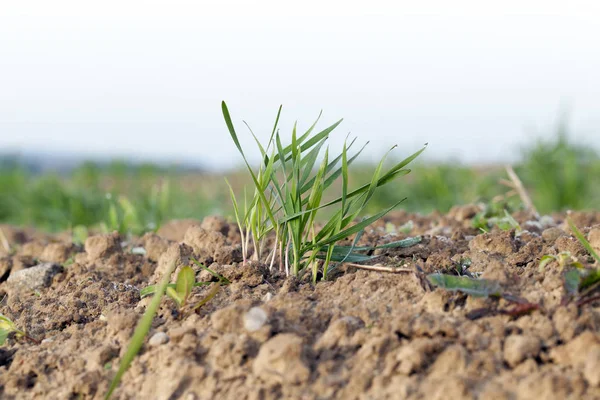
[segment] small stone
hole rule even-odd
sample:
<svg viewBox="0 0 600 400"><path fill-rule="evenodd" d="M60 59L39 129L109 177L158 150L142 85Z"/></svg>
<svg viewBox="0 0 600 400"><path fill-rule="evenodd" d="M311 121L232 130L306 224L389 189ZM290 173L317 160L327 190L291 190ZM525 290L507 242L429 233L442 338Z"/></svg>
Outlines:
<svg viewBox="0 0 600 400"><path fill-rule="evenodd" d="M566 232L565 232L561 229L557 227L552 227L545 229L542 233L542 237L546 243L554 243L558 238L562 236L566 236Z"/></svg>
<svg viewBox="0 0 600 400"><path fill-rule="evenodd" d="M556 226L556 223L553 217L548 215L545 215L540 217L539 221L545 229L549 228L550 227Z"/></svg>
<svg viewBox="0 0 600 400"><path fill-rule="evenodd" d="M259 330L265 324L268 319L268 315L262 308L258 307L252 307L248 312L244 314L244 328L249 332L254 332Z"/></svg>
<svg viewBox="0 0 600 400"><path fill-rule="evenodd" d="M63 272L63 267L57 264L51 263L44 263L36 266L16 271L12 271L6 283L12 289L38 290L50 286L53 277L59 273Z"/></svg>
<svg viewBox="0 0 600 400"><path fill-rule="evenodd" d="M539 221L531 220L527 221L523 224L523 228L530 232L534 232L539 233L543 231L543 226Z"/></svg>
<svg viewBox="0 0 600 400"><path fill-rule="evenodd" d="M169 338L167 334L163 332L157 332L150 338L148 342L149 346L154 347L165 344L169 341Z"/></svg>
<svg viewBox="0 0 600 400"><path fill-rule="evenodd" d="M268 292L263 296L262 301L266 303L267 302L268 302L273 298L273 294L270 292Z"/></svg>
<svg viewBox="0 0 600 400"><path fill-rule="evenodd" d="M539 353L541 349L541 342L539 338L533 336L517 335L512 335L507 337L504 344L504 360L512 367L514 367L524 360L531 357L536 357Z"/></svg>

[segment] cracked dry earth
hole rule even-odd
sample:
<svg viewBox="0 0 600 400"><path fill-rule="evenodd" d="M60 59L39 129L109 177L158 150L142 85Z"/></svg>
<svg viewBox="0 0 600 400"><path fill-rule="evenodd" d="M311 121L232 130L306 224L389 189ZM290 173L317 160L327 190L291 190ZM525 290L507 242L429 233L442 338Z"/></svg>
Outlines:
<svg viewBox="0 0 600 400"><path fill-rule="evenodd" d="M42 344L10 338L0 350L0 398L5 399L102 399L138 320L150 301L139 297L139 289L156 282L173 261L185 266L192 255L233 281L197 312L181 316L172 300L164 299L141 353L134 361L113 398L122 399L404 399L600 399L600 301L579 306L565 302L561 268L553 261L541 273L538 267L541 256L567 251L585 261L587 253L568 231L561 213L543 221L529 221L523 213L514 216L527 231L519 235L497 230L482 235L472 228L469 220L477 210L474 205L454 208L448 215L420 216L400 212L389 216L361 238L362 244L376 245L420 234L424 240L410 248L380 250L379 264L408 267L415 272L387 273L341 268L332 280L313 285L306 279L288 279L259 266L241 266L237 228L214 216L201 221L178 221L167 224L159 232L126 242L116 234L92 236L81 246L72 245L67 238L2 226L15 251L0 258L0 311ZM478 315L478 310L506 310L513 306L504 300L478 298L432 288L423 277L428 273L450 271L464 258L471 258L470 272L499 282L507 292L539 305L539 309L523 315L489 312ZM596 247L600 247L600 213L574 213L574 220ZM413 220L411 234L385 234L384 225L389 222L398 226ZM194 295L200 300L211 288L195 288ZM197 269L198 281L211 279L205 271ZM144 255L131 249L144 247Z"/></svg>

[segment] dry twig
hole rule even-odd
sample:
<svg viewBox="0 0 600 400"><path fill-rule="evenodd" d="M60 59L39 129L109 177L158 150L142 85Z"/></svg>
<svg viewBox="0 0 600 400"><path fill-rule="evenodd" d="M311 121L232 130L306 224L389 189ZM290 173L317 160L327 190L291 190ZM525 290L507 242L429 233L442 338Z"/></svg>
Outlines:
<svg viewBox="0 0 600 400"><path fill-rule="evenodd" d="M415 272L414 269L408 268L397 267L389 266L385 266L380 264L370 265L365 265L353 263L344 263L347 265L361 269L380 272L396 273Z"/></svg>
<svg viewBox="0 0 600 400"><path fill-rule="evenodd" d="M508 175L511 181L501 180L500 182L505 185L513 189L517 192L523 203L529 211L533 213L536 218L539 218L539 214L537 210L525 188L522 182L511 166L507 165L505 168Z"/></svg>

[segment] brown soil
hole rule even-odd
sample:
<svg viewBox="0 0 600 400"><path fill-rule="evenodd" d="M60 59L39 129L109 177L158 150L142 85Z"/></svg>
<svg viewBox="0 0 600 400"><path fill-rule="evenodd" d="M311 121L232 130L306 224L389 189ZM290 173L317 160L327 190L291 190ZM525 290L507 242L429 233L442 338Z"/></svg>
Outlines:
<svg viewBox="0 0 600 400"><path fill-rule="evenodd" d="M566 250L588 263L586 252L568 232L561 215L554 215L554 223L527 222L527 215L514 215L529 231L517 236L512 232L495 231L482 235L470 227L469 219L477 210L469 206L455 208L447 215L422 216L398 213L382 221L360 240L365 244L381 244L409 236L423 235L423 242L410 248L379 251L378 264L409 267L413 272L389 273L343 268L331 280L313 285L305 279L287 279L260 266L241 266L238 229L217 218L168 224L162 231L126 243L116 234L91 237L82 248L55 237L3 227L16 252L0 255L0 299L0 311L42 344L11 337L0 351L0 398L5 399L72 399L103 398L135 327L150 299L140 299L139 289L156 282L173 261L182 266L194 256L233 281L196 313L181 315L172 301L165 298L140 355L135 359L113 398L126 399L559 399L600 399L600 301L578 306L566 301L561 270L554 261L541 273L538 267L541 256ZM425 278L426 273L454 271L464 258L471 259L470 273L500 282L505 291L540 307L527 313L505 300L478 298L432 288ZM61 264L33 290L6 278L42 263ZM573 218L599 248L600 230L590 228L600 223L600 213L580 213ZM411 234L385 234L386 221L398 226L413 221ZM200 300L212 287L196 288L193 294ZM143 245L147 255L132 254L131 249ZM197 268L200 280L210 276Z"/></svg>

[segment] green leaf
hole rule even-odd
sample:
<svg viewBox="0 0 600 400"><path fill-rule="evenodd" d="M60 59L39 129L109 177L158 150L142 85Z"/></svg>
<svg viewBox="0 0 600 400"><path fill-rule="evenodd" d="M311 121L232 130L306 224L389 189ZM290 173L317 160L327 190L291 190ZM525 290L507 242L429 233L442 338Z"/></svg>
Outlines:
<svg viewBox="0 0 600 400"><path fill-rule="evenodd" d="M567 221L569 226L573 232L575 236L583 246L588 252L596 261L596 262L600 264L600 257L595 251L591 245L585 237L576 226L573 222L570 217L567 217Z"/></svg>
<svg viewBox="0 0 600 400"><path fill-rule="evenodd" d="M182 300L182 304L186 304L185 303L191 293L193 286L195 282L195 271L189 266L184 266L179 271L176 283L176 291L178 295Z"/></svg>
<svg viewBox="0 0 600 400"><path fill-rule="evenodd" d="M221 284L229 284L231 283L228 279L212 270L193 258L190 260L195 264L208 272L216 278L218 279Z"/></svg>
<svg viewBox="0 0 600 400"><path fill-rule="evenodd" d="M541 257L539 265L539 270L542 271L544 270L546 265L551 262L555 260L556 260L556 256L550 255L545 255Z"/></svg>
<svg viewBox="0 0 600 400"><path fill-rule="evenodd" d="M143 345L144 340L152 325L152 322L157 311L164 293L169 283L172 274L176 267L174 262L166 272L161 281L153 297L144 314L137 325L128 347L122 359L117 373L113 379L104 400L109 400L112 394L119 384L124 374Z"/></svg>
<svg viewBox="0 0 600 400"><path fill-rule="evenodd" d="M596 269L578 269L581 275L580 290L585 289L595 284L600 281L600 270Z"/></svg>
<svg viewBox="0 0 600 400"><path fill-rule="evenodd" d="M371 251L376 249L391 248L405 248L410 247L419 243L422 241L422 237L418 236L416 237L412 237L378 246L345 246L335 245L333 251L333 255L336 259L332 259L332 261L338 261L337 259L344 255L349 254L354 255L354 254L367 257L355 252L362 251ZM365 258L365 260L370 260L379 256L373 256L368 258ZM324 249L325 251L330 246L325 246ZM346 260L349 262L360 262L358 261L354 261Z"/></svg>
<svg viewBox="0 0 600 400"><path fill-rule="evenodd" d="M574 296L578 294L581 281L581 275L579 270L575 269L571 269L564 274L564 284L566 292L570 295Z"/></svg>
<svg viewBox="0 0 600 400"><path fill-rule="evenodd" d="M342 254L331 251L330 260L334 262L340 262L359 263L369 261L379 257L380 256L370 256L358 253L351 252L351 253L346 252ZM317 258L322 259L326 259L327 252L320 252L317 256Z"/></svg>
<svg viewBox="0 0 600 400"><path fill-rule="evenodd" d="M8 336L11 331L9 330L4 329L0 329L0 346L4 344Z"/></svg>
<svg viewBox="0 0 600 400"><path fill-rule="evenodd" d="M413 246L421 242L423 237L419 236L415 236L417 237L411 237L397 241L396 241L381 245L375 247L375 249L392 248L405 248Z"/></svg>
<svg viewBox="0 0 600 400"><path fill-rule="evenodd" d="M183 304L185 300L181 297L179 295L175 289L171 287L167 287L165 292L167 296L174 300L180 308Z"/></svg>
<svg viewBox="0 0 600 400"><path fill-rule="evenodd" d="M5 315L0 314L0 329L5 330L12 331L16 329L15 325L14 324L9 318L4 316Z"/></svg>
<svg viewBox="0 0 600 400"><path fill-rule="evenodd" d="M498 297L502 295L501 287L498 282L489 280L479 279L474 279L464 276L457 276L438 273L436 273L426 276L431 284L449 291L458 291L477 297L487 297L489 296Z"/></svg>
<svg viewBox="0 0 600 400"><path fill-rule="evenodd" d="M328 244L332 244L347 237L352 235L362 230L385 215L400 204L404 200L398 202L389 208L361 221L354 225L335 234L319 243L319 248Z"/></svg>
<svg viewBox="0 0 600 400"><path fill-rule="evenodd" d="M140 290L140 297L143 298L150 295L154 294L156 291L156 285L150 285ZM213 282L195 282L192 287L200 287L209 285ZM176 283L172 283L167 286L167 288L175 289L176 287Z"/></svg>

